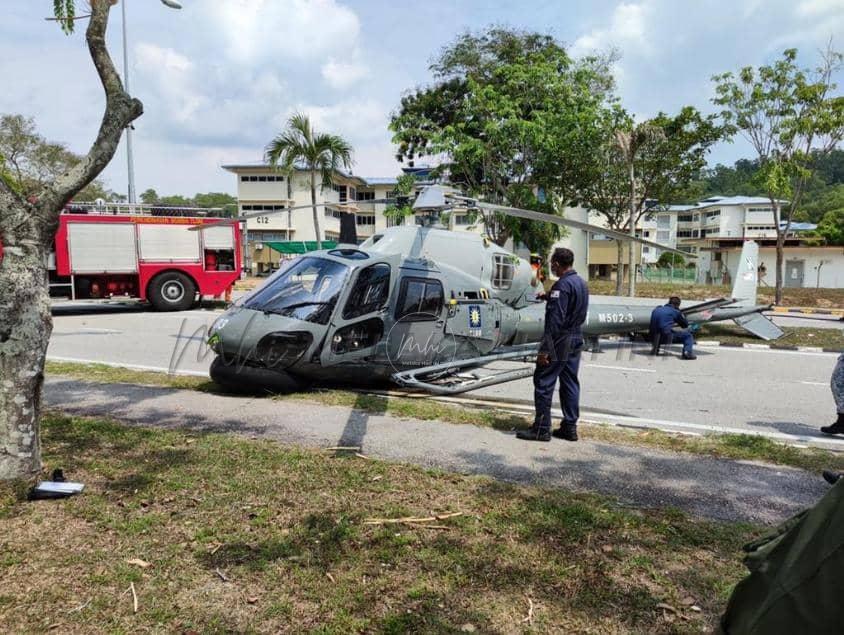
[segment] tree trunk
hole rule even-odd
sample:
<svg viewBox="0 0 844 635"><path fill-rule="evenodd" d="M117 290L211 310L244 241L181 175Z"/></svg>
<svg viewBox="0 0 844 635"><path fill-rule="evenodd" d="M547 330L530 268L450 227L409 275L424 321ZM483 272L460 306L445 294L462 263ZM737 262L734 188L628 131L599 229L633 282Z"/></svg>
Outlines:
<svg viewBox="0 0 844 635"><path fill-rule="evenodd" d="M31 236L32 231L23 231L18 235L4 235L4 255L0 265L0 480L17 479L32 479L42 470L38 426L40 414L45 357L52 327L47 281L44 265L46 254L39 240ZM0 210L3 214L16 212L11 210Z"/></svg>
<svg viewBox="0 0 844 635"><path fill-rule="evenodd" d="M776 263L775 286L775 304L782 305L783 289L783 279L784 249L785 235L780 226L781 212L781 204L775 201L774 205L775 227L777 236L776 243Z"/></svg>
<svg viewBox="0 0 844 635"><path fill-rule="evenodd" d="M616 295L619 296L623 295L624 265L623 242L620 240L616 240L617 250L617 270L616 291Z"/></svg>
<svg viewBox="0 0 844 635"><path fill-rule="evenodd" d="M88 48L106 96L106 106L96 139L86 156L78 163L45 187L29 202L16 193L4 180L0 179L0 238L3 242L3 256L0 262L0 479L33 478L41 469L39 426L45 359L52 328L45 257L58 225L59 214L69 200L99 175L113 157L124 129L143 112L142 103L127 94L109 56L105 41L105 36L111 2L106 0L91 0L91 15L86 33Z"/></svg>
<svg viewBox="0 0 844 635"><path fill-rule="evenodd" d="M783 233L778 233L776 244L776 265L775 288L775 304L780 305L782 304L783 296L783 285L784 281L783 277L784 263L784 245L785 237Z"/></svg>
<svg viewBox="0 0 844 635"><path fill-rule="evenodd" d="M635 200L636 194L636 186L634 165L631 157L629 165L630 192L629 215L629 233L631 237L635 237L636 229L636 204ZM632 240L628 245L629 255L628 259L629 263L628 275L629 277L628 284L628 294L631 298L635 296L636 273L634 245Z"/></svg>
<svg viewBox="0 0 844 635"><path fill-rule="evenodd" d="M322 243L321 232L319 222L319 217L317 209L315 172L311 171L311 188L310 186L311 194L313 219L316 241L317 250L322 250Z"/></svg>

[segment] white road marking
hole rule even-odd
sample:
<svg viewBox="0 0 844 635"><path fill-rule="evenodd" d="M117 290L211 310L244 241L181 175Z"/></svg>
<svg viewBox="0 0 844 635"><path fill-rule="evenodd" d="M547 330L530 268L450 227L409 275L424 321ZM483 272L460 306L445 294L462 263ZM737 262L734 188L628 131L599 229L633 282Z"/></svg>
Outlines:
<svg viewBox="0 0 844 635"><path fill-rule="evenodd" d="M59 330L55 330L52 332L56 334L73 335L98 334L123 334L122 330L103 328L90 328L86 327L76 330L71 330L67 331Z"/></svg>
<svg viewBox="0 0 844 635"><path fill-rule="evenodd" d="M820 382L804 381L800 381L799 383L807 385L811 385L828 387L830 383Z"/></svg>
<svg viewBox="0 0 844 635"><path fill-rule="evenodd" d="M178 370L171 372L168 368L155 366L110 362L99 360L86 359L70 357L47 355L47 361L68 362L86 364L101 365L116 368L123 368L131 370L135 370L164 373L171 375L181 375L203 377L208 377L208 373L202 371Z"/></svg>
<svg viewBox="0 0 844 635"><path fill-rule="evenodd" d="M614 370L618 370L628 372L634 372L653 373L657 370L649 369L634 368L628 367L616 366L596 364L587 363L584 365L590 368L597 368Z"/></svg>

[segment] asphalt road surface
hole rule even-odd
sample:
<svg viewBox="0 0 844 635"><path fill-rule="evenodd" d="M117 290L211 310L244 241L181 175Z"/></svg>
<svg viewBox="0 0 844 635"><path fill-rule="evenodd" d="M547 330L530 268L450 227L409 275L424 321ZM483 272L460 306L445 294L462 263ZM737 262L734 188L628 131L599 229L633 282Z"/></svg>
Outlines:
<svg viewBox="0 0 844 635"><path fill-rule="evenodd" d="M832 422L834 409L829 382L836 354L725 348L699 348L697 361L681 361L677 355L650 358L644 345L632 349L628 343L605 343L602 354L585 353L581 373L583 419L627 425L653 427L695 433L707 431L756 432L795 442L844 448L844 441L819 434L818 427ZM196 310L177 313L155 313L136 306L64 305L54 309L54 329L49 351L50 359L108 363L138 368L204 375L214 356L204 345L205 331L220 311ZM530 378L476 391L466 396L520 403L529 409L533 391Z"/></svg>

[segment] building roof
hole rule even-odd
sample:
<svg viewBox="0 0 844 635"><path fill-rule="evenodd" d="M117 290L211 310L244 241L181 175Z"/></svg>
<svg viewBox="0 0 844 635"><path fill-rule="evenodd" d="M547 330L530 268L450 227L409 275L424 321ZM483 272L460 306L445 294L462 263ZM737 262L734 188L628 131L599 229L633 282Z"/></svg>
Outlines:
<svg viewBox="0 0 844 635"><path fill-rule="evenodd" d="M770 198L764 197L740 196L712 196L697 203L696 207L700 208L712 206L760 204L771 204ZM779 200L780 203L786 203L789 201Z"/></svg>
<svg viewBox="0 0 844 635"><path fill-rule="evenodd" d="M358 180L367 185L393 185L397 184L397 177L362 177L338 168L337 173L346 178ZM228 171L237 173L239 171L253 169L269 169L273 167L264 161L256 161L252 162L244 162L229 164L224 164L220 167ZM306 165L298 163L294 166L297 171L307 171Z"/></svg>

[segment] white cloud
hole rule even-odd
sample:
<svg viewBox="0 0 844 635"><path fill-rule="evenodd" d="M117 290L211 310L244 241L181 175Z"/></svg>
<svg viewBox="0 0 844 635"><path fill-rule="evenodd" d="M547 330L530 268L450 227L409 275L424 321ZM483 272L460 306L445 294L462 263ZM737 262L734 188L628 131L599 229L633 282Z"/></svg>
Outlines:
<svg viewBox="0 0 844 635"><path fill-rule="evenodd" d="M322 77L332 88L339 89L345 89L354 85L359 80L365 77L369 74L369 69L361 63L338 61L332 58L322 66L321 71Z"/></svg>
<svg viewBox="0 0 844 635"><path fill-rule="evenodd" d="M579 37L571 47L571 53L575 56L579 56L616 47L625 51L634 50L644 53L651 53L653 48L647 35L649 19L651 19L652 7L649 2L635 3L623 3L616 7L612 14L609 25L595 29Z"/></svg>
<svg viewBox="0 0 844 635"><path fill-rule="evenodd" d="M795 11L798 16L805 17L816 17L828 14L834 12L844 13L844 0L804 0L795 6Z"/></svg>
<svg viewBox="0 0 844 635"><path fill-rule="evenodd" d="M202 7L209 23L223 43L223 49L227 57L237 62L250 63L281 57L291 59L313 59L348 49L359 38L360 24L357 15L350 9L333 0L217 0Z"/></svg>

